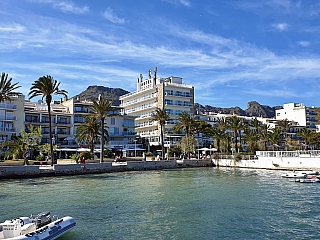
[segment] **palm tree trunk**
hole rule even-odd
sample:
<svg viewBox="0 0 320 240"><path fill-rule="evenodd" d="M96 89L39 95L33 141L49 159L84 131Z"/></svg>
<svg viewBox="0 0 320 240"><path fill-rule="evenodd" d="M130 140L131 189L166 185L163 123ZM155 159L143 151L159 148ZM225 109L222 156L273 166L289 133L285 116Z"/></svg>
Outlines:
<svg viewBox="0 0 320 240"><path fill-rule="evenodd" d="M55 163L54 153L53 150L53 146L52 137L53 139L52 131L51 116L51 109L50 102L47 102L48 109L49 123L49 137L50 147L51 161L51 165L52 167Z"/></svg>
<svg viewBox="0 0 320 240"><path fill-rule="evenodd" d="M237 131L234 131L235 145L235 149L238 154L238 144L237 135Z"/></svg>
<svg viewBox="0 0 320 240"><path fill-rule="evenodd" d="M101 118L101 129L102 127L101 132L101 148L100 159L100 163L104 162L103 161L104 153L104 146L105 142L104 135L105 134L104 131L104 126L105 118Z"/></svg>
<svg viewBox="0 0 320 240"><path fill-rule="evenodd" d="M160 125L160 129L161 133L160 136L161 134L161 142L162 156L162 160L164 160L164 138L163 125Z"/></svg>

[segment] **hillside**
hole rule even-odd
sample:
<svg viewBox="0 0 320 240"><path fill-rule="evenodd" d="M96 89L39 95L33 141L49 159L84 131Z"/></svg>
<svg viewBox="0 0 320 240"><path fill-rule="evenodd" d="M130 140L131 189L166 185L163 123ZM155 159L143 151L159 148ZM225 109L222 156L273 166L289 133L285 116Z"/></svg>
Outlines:
<svg viewBox="0 0 320 240"><path fill-rule="evenodd" d="M100 95L105 97L108 98L113 101L113 105L117 106L120 105L119 97L128 93L130 92L120 88L111 88L102 86L98 86L94 85L96 86L89 86L86 90L75 96L72 98L78 98L81 100L93 100L93 99L97 100L99 96Z"/></svg>
<svg viewBox="0 0 320 240"><path fill-rule="evenodd" d="M210 106L209 104L204 106L198 103L195 103L195 114L202 113L202 114L211 112L218 113L230 114L234 113L238 115L245 116L255 116L271 118L275 117L275 110L282 107L276 106L278 107L272 107L264 105L260 105L257 101L252 101L248 103L247 108L248 109L244 110L239 107L223 108ZM111 88L102 86L98 86L94 85L95 86L90 86L85 90L77 95L73 97L82 100L87 100L98 99L99 95L109 98L113 101L114 105L118 106L120 104L119 97L130 92L120 88Z"/></svg>
<svg viewBox="0 0 320 240"><path fill-rule="evenodd" d="M281 108L280 106L272 107L264 105L260 105L259 103L255 101L250 101L252 102L248 102L246 111L244 110L239 107L223 108L206 105L204 106L198 103L195 104L195 114L198 113L203 113L201 114L212 112L216 113L231 114L235 114L243 116L252 116L268 118L273 118L275 115L275 110Z"/></svg>

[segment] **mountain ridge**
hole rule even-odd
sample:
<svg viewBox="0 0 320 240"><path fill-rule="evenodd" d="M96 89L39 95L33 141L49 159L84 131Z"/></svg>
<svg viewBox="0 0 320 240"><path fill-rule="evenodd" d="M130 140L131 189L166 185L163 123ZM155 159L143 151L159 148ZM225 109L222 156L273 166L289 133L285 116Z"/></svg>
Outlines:
<svg viewBox="0 0 320 240"><path fill-rule="evenodd" d="M262 105L255 101L250 101L247 105L247 109L244 110L237 106L228 108L216 107L208 105L203 105L199 103L195 103L194 108L194 114L207 114L212 112L215 113L231 114L235 114L243 116L252 116L268 118L275 118L275 110L283 107L279 106L271 107L266 105ZM80 93L74 96L73 98L78 98L81 100L97 100L100 95L108 98L113 101L113 105L118 106L120 105L119 97L126 94L130 92L121 88L111 88L97 85L93 85L88 87L87 89Z"/></svg>

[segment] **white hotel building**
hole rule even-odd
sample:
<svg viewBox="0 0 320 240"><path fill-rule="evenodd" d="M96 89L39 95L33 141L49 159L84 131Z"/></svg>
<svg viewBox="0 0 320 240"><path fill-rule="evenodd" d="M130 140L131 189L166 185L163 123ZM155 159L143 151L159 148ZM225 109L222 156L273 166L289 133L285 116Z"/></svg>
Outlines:
<svg viewBox="0 0 320 240"><path fill-rule="evenodd" d="M175 146L176 142L180 140L182 135L173 133L172 128L177 122L178 115L184 111L192 115L193 115L194 101L194 87L183 83L182 78L178 77L156 78L156 69L153 77L150 69L149 74L149 78L144 80L142 74L140 74L140 78L138 78L136 91L122 96L120 98L122 110L124 115L135 116L135 130L138 135L146 140L149 146L154 146L154 149L160 146L160 127L157 122L151 120L151 116L155 112L156 108L165 109L170 115L170 119L166 123L164 133L165 131L165 147Z"/></svg>
<svg viewBox="0 0 320 240"><path fill-rule="evenodd" d="M317 115L315 107L307 107L302 103L287 103L289 104L284 104L282 109L280 109L276 110L276 120L287 119L290 121L293 121L299 124L297 125L300 126L311 128L310 129L315 131L316 129L316 125L317 121L316 117Z"/></svg>

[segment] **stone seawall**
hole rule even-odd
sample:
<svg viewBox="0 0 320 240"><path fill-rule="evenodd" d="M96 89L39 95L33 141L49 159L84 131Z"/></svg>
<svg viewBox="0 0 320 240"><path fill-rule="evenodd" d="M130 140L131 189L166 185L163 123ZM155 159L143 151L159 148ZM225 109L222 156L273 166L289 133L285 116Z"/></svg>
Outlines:
<svg viewBox="0 0 320 240"><path fill-rule="evenodd" d="M39 166L34 165L28 166L0 166L0 179L21 178L26 178L47 176L70 175L92 174L99 173L121 172L128 171L142 171L153 170L172 169L177 168L200 167L207 167L212 166L211 160L169 160L167 161L132 161L115 163L115 162L94 163L76 164L57 164L53 166L49 166L45 165Z"/></svg>
<svg viewBox="0 0 320 240"><path fill-rule="evenodd" d="M223 167L231 167L246 168L261 169L284 170L320 170L320 158L262 158L260 159L244 160L234 161L234 159L223 159L215 160L215 165Z"/></svg>

